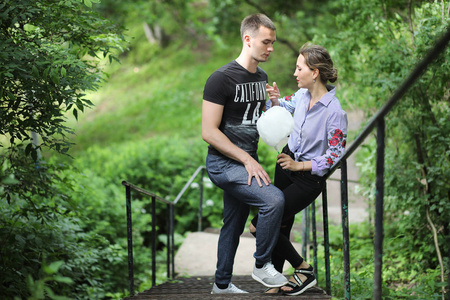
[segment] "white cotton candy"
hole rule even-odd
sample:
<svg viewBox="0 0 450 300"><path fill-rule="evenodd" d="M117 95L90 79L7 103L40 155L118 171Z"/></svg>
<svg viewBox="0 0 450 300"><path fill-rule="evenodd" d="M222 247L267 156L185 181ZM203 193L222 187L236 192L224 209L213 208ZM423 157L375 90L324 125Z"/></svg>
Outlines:
<svg viewBox="0 0 450 300"><path fill-rule="evenodd" d="M257 124L257 129L260 136L263 141L268 145L274 147L278 153L282 148L288 141L288 137L291 133L294 126L294 122L292 116L285 108L278 106L274 106L267 111L258 119Z"/></svg>

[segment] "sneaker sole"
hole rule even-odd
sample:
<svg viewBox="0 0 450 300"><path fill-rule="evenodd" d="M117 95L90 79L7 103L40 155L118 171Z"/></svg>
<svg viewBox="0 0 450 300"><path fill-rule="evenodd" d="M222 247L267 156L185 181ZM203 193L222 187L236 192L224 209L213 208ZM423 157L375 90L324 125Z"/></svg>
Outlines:
<svg viewBox="0 0 450 300"><path fill-rule="evenodd" d="M288 283L288 280L285 280L287 281L281 284L272 285L268 284L263 281L253 273L252 274L252 278L265 286L269 288L272 288L281 287Z"/></svg>
<svg viewBox="0 0 450 300"><path fill-rule="evenodd" d="M237 295L242 294L240 295L245 294L250 293L246 291L238 292L213 292L212 290L211 294L218 295L228 295L239 294Z"/></svg>
<svg viewBox="0 0 450 300"><path fill-rule="evenodd" d="M299 295L306 291L308 289L316 285L317 284L317 280L316 279L310 283L301 290L295 293L291 293L285 292L284 295L293 296Z"/></svg>

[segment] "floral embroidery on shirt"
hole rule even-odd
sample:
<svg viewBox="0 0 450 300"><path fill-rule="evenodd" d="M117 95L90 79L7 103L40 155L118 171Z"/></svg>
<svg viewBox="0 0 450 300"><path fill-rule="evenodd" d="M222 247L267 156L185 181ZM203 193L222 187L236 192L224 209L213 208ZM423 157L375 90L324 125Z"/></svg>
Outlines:
<svg viewBox="0 0 450 300"><path fill-rule="evenodd" d="M347 135L343 133L340 129L336 129L333 134L331 138L328 139L329 147L330 145L329 151L326 151L330 154L326 158L327 163L330 167L338 161L338 160L341 156L343 154L346 143L346 139Z"/></svg>
<svg viewBox="0 0 450 300"><path fill-rule="evenodd" d="M286 96L285 99L287 101L291 101L292 97L296 94L295 93L289 96Z"/></svg>

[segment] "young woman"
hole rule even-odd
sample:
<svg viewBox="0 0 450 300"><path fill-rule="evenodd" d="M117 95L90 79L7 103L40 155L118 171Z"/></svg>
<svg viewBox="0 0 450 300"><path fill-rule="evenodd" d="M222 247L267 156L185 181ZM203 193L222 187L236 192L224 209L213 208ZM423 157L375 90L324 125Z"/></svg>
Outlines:
<svg viewBox="0 0 450 300"><path fill-rule="evenodd" d="M295 249L289 239L290 234L296 214L304 209L318 197L326 183L323 177L328 171L332 165L338 161L344 152L347 133L347 117L336 96L336 88L326 83L337 81L337 72L328 51L323 47L316 45L305 44L300 50L294 74L300 89L291 96L280 98L280 92L276 84L266 87L270 99L267 103L266 110L273 106L282 106L294 115L294 129L289 138L288 143L277 157L274 184L283 191L285 198L284 213L278 241L272 254L272 262L278 271L282 272L285 259L296 269L288 284L281 288L271 289L266 292L281 292L288 295L298 295L317 284L312 267L303 259ZM251 222L250 231L257 236L256 227L258 215Z"/></svg>

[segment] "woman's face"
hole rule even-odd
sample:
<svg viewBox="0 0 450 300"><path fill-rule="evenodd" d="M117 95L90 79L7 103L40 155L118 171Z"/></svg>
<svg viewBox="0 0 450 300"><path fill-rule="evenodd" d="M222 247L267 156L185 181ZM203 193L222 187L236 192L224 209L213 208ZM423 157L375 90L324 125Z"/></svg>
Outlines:
<svg viewBox="0 0 450 300"><path fill-rule="evenodd" d="M308 88L312 87L313 83L314 75L314 70L312 70L306 65L304 56L301 53L298 57L295 71L293 75L296 77L299 89L300 88Z"/></svg>

